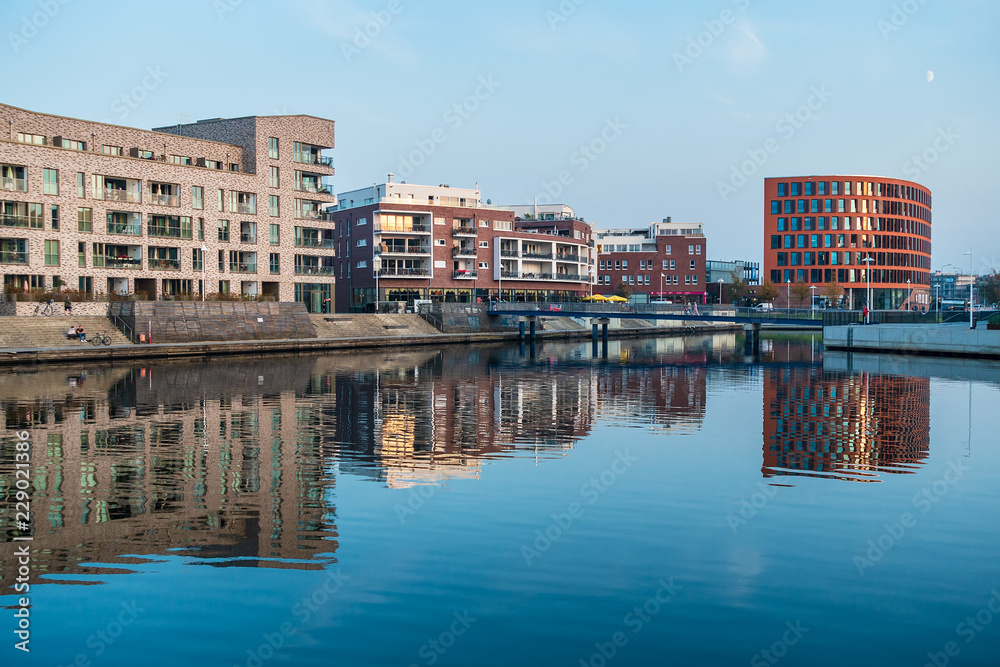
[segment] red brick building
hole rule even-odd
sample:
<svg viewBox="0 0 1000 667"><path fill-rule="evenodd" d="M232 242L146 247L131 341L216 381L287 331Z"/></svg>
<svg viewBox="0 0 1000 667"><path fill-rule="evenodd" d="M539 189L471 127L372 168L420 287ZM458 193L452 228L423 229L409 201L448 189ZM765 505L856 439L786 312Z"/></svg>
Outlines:
<svg viewBox="0 0 1000 667"><path fill-rule="evenodd" d="M501 298L507 301L562 301L587 295L594 262L591 225L577 219L543 220L516 220L515 211L481 203L480 190L396 183L390 178L388 182L338 195L339 206L329 213L336 226L336 310L342 312L364 310L376 301L414 301L475 302Z"/></svg>
<svg viewBox="0 0 1000 667"><path fill-rule="evenodd" d="M706 266L707 244L701 223L672 223L668 217L663 222L651 223L647 229L615 229L597 230L597 282L594 288L595 293L612 295L621 283L625 283L630 293L641 300L704 304L706 300Z"/></svg>

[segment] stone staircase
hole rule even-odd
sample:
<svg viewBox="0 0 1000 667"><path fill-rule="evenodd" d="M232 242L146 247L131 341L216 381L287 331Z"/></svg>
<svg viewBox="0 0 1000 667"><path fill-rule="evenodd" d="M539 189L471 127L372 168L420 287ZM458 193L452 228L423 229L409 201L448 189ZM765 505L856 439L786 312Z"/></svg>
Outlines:
<svg viewBox="0 0 1000 667"><path fill-rule="evenodd" d="M97 332L108 334L112 340L111 345L130 345L130 341L104 316L67 316L57 315L46 317L20 317L14 316L0 317L0 348L47 348L68 347L77 348L83 345L91 345L90 338ZM75 326L83 326L88 336L88 341L84 343L66 338L66 332L71 324Z"/></svg>
<svg viewBox="0 0 1000 667"><path fill-rule="evenodd" d="M314 314L310 316L317 329L317 338L363 338L392 336L437 335L441 332L418 315L412 314Z"/></svg>

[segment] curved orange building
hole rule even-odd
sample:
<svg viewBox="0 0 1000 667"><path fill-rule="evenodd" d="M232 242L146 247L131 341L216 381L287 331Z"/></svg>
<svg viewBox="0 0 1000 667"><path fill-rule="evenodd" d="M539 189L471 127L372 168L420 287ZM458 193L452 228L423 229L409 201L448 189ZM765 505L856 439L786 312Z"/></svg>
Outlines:
<svg viewBox="0 0 1000 667"><path fill-rule="evenodd" d="M811 291L818 301L827 295L827 285L835 283L840 289L845 307L859 309L866 305L873 309L923 309L929 306L931 247L931 194L929 189L913 181L873 176L841 175L773 178L764 180L764 276L780 288L779 304L784 304L794 283L804 283L817 289ZM869 266L873 302L868 303L867 295ZM790 306L799 306L798 299L792 294Z"/></svg>

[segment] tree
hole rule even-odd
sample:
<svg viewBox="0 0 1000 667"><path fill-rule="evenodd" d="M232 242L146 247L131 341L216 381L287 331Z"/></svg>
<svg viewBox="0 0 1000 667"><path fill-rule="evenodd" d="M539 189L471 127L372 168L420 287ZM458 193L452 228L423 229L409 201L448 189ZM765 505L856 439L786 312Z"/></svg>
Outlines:
<svg viewBox="0 0 1000 667"><path fill-rule="evenodd" d="M843 292L842 288L838 285L836 281L832 281L824 286L823 294L827 299L828 303L832 305L836 305L841 297Z"/></svg>
<svg viewBox="0 0 1000 667"><path fill-rule="evenodd" d="M758 299L762 302L771 302L779 296L779 291L776 285L769 279L765 279L757 289L756 292Z"/></svg>
<svg viewBox="0 0 1000 667"><path fill-rule="evenodd" d="M803 282L798 282L791 286L791 294L798 299L800 308L802 307L804 300L810 296L810 286Z"/></svg>
<svg viewBox="0 0 1000 667"><path fill-rule="evenodd" d="M747 286L743 279L740 270L734 269L730 274L730 280L726 287L726 293L730 303L737 305L740 300L745 296Z"/></svg>
<svg viewBox="0 0 1000 667"><path fill-rule="evenodd" d="M981 302L988 305L992 305L1000 303L1000 272L994 269L991 273L977 277L977 284Z"/></svg>
<svg viewBox="0 0 1000 667"><path fill-rule="evenodd" d="M631 294L628 284L623 281L616 287L615 293L616 295L625 298L630 298Z"/></svg>

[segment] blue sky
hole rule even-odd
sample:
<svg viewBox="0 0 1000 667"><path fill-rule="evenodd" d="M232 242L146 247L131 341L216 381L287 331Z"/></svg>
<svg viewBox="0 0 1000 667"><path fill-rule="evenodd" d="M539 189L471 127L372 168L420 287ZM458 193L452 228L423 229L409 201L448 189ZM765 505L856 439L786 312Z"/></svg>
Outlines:
<svg viewBox="0 0 1000 667"><path fill-rule="evenodd" d="M762 257L762 177L838 173L871 174L917 180L934 192L934 269L950 263L968 271L966 252L974 243L977 271L1000 266L994 194L998 141L1000 3L983 0L844 0L824 3L751 0L700 2L616 3L582 0L489 3L311 0L180 0L169 3L74 0L5 0L0 7L6 66L22 75L9 78L2 102L38 111L147 128L177 122L179 113L198 118L301 113L337 120L336 185L338 192L383 181L389 171L412 182L480 187L494 203L513 204L552 200L569 204L598 227L639 226L664 218L704 221L711 259ZM736 175L741 167L752 174L745 183Z"/></svg>

